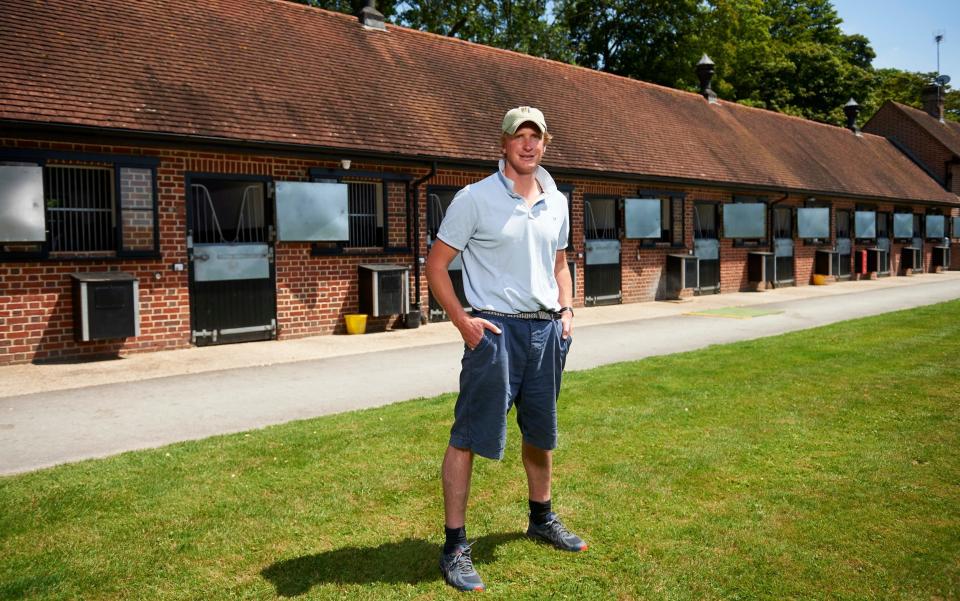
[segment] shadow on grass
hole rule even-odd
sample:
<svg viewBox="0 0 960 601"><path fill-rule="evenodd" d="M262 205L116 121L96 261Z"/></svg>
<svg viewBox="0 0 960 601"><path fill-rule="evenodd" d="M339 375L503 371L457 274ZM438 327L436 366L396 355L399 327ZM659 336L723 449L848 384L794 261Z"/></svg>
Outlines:
<svg viewBox="0 0 960 601"><path fill-rule="evenodd" d="M314 586L327 583L343 584L400 583L412 584L441 579L438 567L440 544L420 539L405 539L401 541L385 543L375 547L345 547L317 554L279 561L263 569L260 574L273 585L279 596L292 597L306 593ZM524 537L521 532L488 535L478 538L473 546L473 559L476 564L493 562L497 546Z"/></svg>

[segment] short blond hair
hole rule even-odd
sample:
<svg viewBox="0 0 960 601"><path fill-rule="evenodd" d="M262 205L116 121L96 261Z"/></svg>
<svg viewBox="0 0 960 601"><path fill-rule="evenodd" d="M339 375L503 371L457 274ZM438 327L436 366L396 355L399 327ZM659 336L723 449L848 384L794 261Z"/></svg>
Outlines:
<svg viewBox="0 0 960 601"><path fill-rule="evenodd" d="M502 148L509 138L513 138L516 134L510 134L505 132L501 132L500 142ZM540 132L545 145L549 144L553 137L549 132Z"/></svg>

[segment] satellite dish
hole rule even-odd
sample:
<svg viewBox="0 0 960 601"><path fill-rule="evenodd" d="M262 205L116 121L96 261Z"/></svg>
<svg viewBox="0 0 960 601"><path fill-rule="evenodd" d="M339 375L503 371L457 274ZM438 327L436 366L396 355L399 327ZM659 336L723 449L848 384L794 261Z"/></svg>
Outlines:
<svg viewBox="0 0 960 601"><path fill-rule="evenodd" d="M935 78L935 82L940 85L944 86L950 82L951 80L950 76L945 74L939 76Z"/></svg>

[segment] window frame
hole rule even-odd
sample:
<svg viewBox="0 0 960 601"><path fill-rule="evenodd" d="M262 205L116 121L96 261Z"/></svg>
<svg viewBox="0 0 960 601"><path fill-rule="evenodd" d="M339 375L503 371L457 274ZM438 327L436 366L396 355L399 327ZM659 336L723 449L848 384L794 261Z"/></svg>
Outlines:
<svg viewBox="0 0 960 601"><path fill-rule="evenodd" d="M723 203L718 200L712 200L694 199L692 205L691 210L693 222L692 227L692 239L694 242L699 239L714 240L721 241L721 233L722 219L719 208ZM699 216L697 210L699 206L707 206L712 207L714 220L713 236L704 236L698 235L701 230L697 227L699 222Z"/></svg>
<svg viewBox="0 0 960 601"><path fill-rule="evenodd" d="M809 246L819 248L826 247L831 245L836 232L835 227L835 214L833 202L819 199L814 197L806 198L801 207L794 207L794 225L795 239L802 242L804 246ZM825 238L799 238L799 213L796 209L800 208L826 208L829 212L829 222L828 231L830 235Z"/></svg>
<svg viewBox="0 0 960 601"><path fill-rule="evenodd" d="M942 243L943 238L949 238L951 233L949 229L950 224L950 220L948 215L944 213L943 209L939 207L928 207L924 213L922 221L924 226L924 234L922 238L926 243L933 243L938 244ZM944 216L944 237L935 237L929 237L926 228L926 216Z"/></svg>
<svg viewBox="0 0 960 601"><path fill-rule="evenodd" d="M891 214L891 240L897 244L908 244L912 243L913 237L903 238L905 237L896 237L893 228L893 224L894 216L898 214L908 214L913 215L914 213L913 209L909 207L895 207ZM913 220L915 226L915 217Z"/></svg>
<svg viewBox="0 0 960 601"><path fill-rule="evenodd" d="M611 194L584 194L584 216L582 226L584 233L584 242L588 239L586 235L588 223L588 214L586 208L587 204L594 201L613 201L613 213L614 223L612 229L615 237L609 238L594 238L592 239L614 240L623 241L623 197Z"/></svg>
<svg viewBox="0 0 960 601"><path fill-rule="evenodd" d="M876 240L887 239L893 242L893 211L882 211L878 210L876 213ZM881 235L881 222L883 222L883 227L885 235Z"/></svg>
<svg viewBox="0 0 960 601"><path fill-rule="evenodd" d="M655 198L661 200L661 237L657 239L639 239L639 248L685 248L686 202L687 192L658 189L637 189L637 198ZM676 240L675 231L673 227L676 217L675 213L676 201L680 203L680 220L681 228L679 241ZM666 203L669 226L668 230L663 228L664 203Z"/></svg>
<svg viewBox="0 0 960 601"><path fill-rule="evenodd" d="M756 195L738 195L733 196L729 203L721 203L718 226L718 230L721 240L726 239L724 234L723 207L729 204L737 204L752 203L765 205L765 213L767 222L765 224L766 235L760 237L746 238L732 238L732 246L735 248L769 248L771 237L769 234L772 226L772 217L770 213L771 206L769 201L769 197Z"/></svg>
<svg viewBox="0 0 960 601"><path fill-rule="evenodd" d="M857 203L853 211L851 224L851 233L854 246L864 246L875 247L878 239L876 221L877 223L877 216L880 212L876 204L863 204ZM857 237L856 224L856 212L866 212L873 212L875 215L875 234L873 238L865 238Z"/></svg>
<svg viewBox="0 0 960 601"><path fill-rule="evenodd" d="M351 246L351 241L325 242L311 242L311 256L346 255L372 255L405 254L412 252L410 244L410 227L411 217L409 200L410 192L410 183L413 178L409 175L390 172L317 168L309 168L308 173L308 182L368 183L364 181L355 182L351 180L370 180L369 183L379 183L382 191L382 200L383 244L375 246ZM402 182L404 186L404 203L407 225L407 246L401 247L390 246L389 208L390 202L389 188L391 183Z"/></svg>
<svg viewBox="0 0 960 601"><path fill-rule="evenodd" d="M43 243L22 245L38 247L36 251L5 251L0 244L0 261L48 260L53 261L114 261L132 259L161 259L160 243L158 168L161 160L157 157L116 154L88 153L64 151L22 150L0 149L0 162L32 163L42 168L46 179L48 167L101 168L108 167L111 171L111 188L114 200L112 209L114 248L99 254L72 253L68 251L52 251L47 209L44 205L45 239ZM149 170L152 201L149 210L152 214L153 243L151 249L129 250L124 249L123 224L124 211L123 207L121 174L123 169L140 169ZM46 205L48 191L44 186L44 201Z"/></svg>

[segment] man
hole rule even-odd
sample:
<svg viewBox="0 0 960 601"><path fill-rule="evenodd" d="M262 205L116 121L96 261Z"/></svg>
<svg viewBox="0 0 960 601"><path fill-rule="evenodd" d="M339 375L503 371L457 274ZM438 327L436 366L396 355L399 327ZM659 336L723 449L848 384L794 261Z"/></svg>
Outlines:
<svg viewBox="0 0 960 601"><path fill-rule="evenodd" d="M446 582L460 590L484 590L484 585L473 566L465 529L466 509L474 455L500 460L505 449L507 412L515 404L522 437L522 461L527 475L530 511L527 535L567 551L585 551L588 545L567 530L551 508L552 451L557 441L556 403L572 328L572 283L565 256L569 227L567 201L540 163L550 136L542 112L530 106L508 110L502 122L501 148L502 156L498 172L459 191L450 205L429 255L426 270L431 290L461 334L465 346L455 418L442 467L446 541L439 563ZM458 253L462 253L465 294L474 311L465 312L453 289L447 268Z"/></svg>

